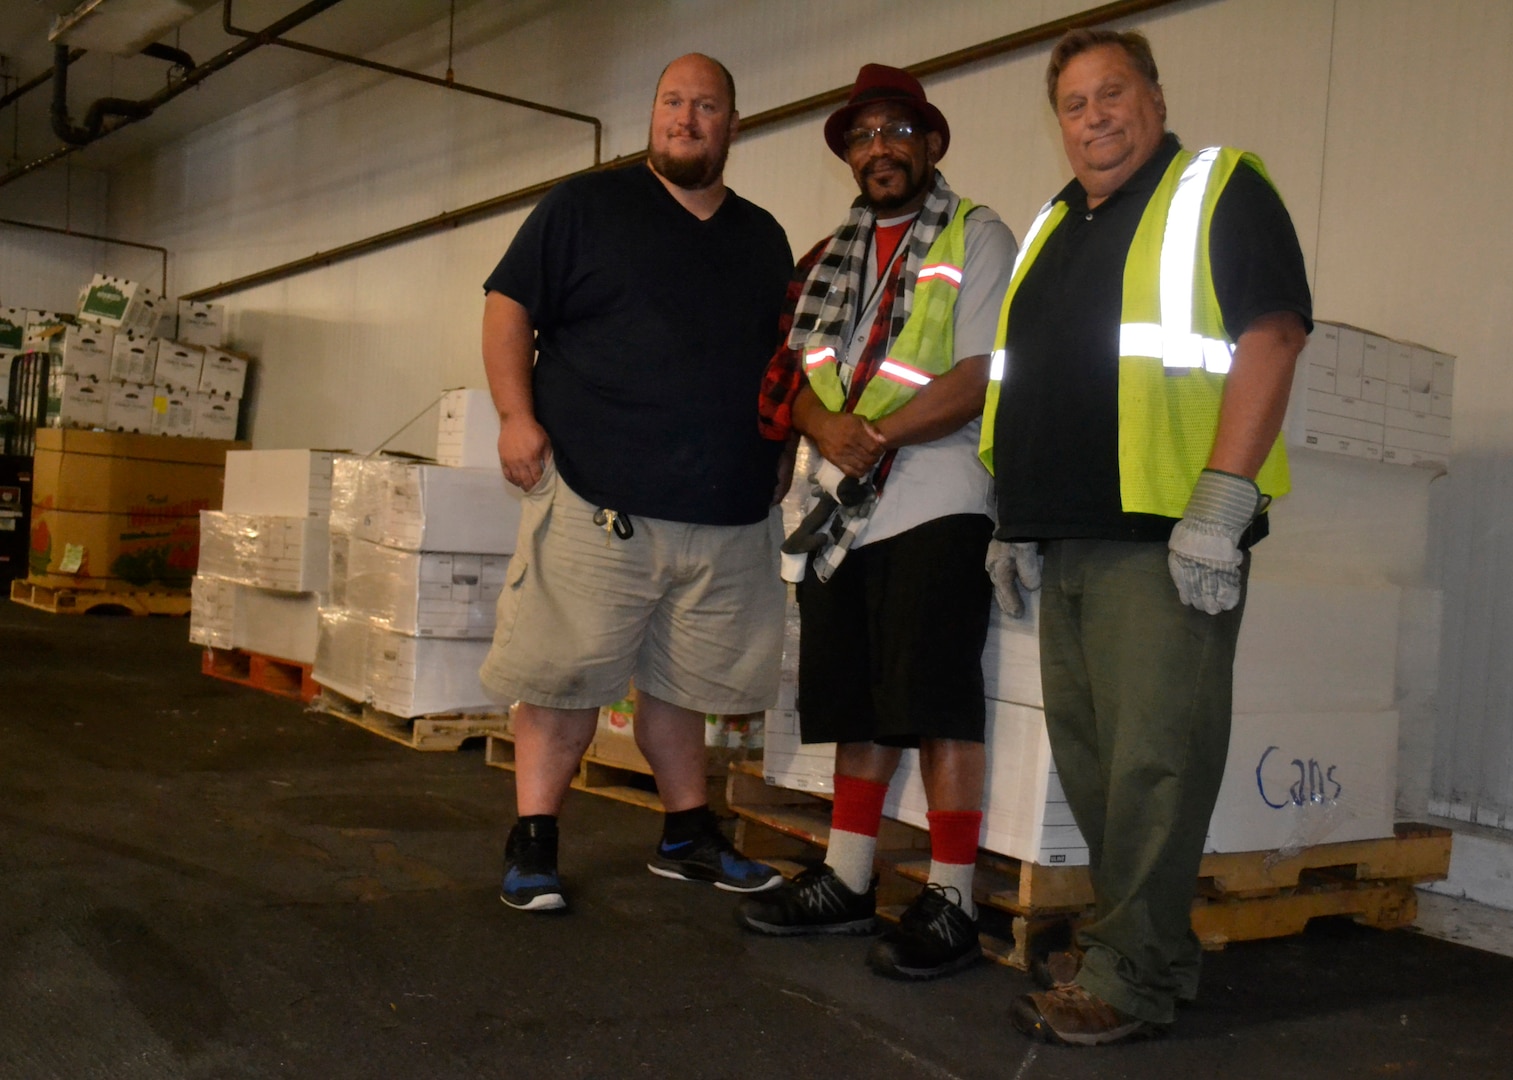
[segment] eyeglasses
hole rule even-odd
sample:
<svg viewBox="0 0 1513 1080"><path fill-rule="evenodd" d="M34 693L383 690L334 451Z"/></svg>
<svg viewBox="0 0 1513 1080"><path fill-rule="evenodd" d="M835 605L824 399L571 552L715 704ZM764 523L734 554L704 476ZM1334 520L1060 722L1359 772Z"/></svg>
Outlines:
<svg viewBox="0 0 1513 1080"><path fill-rule="evenodd" d="M871 143L879 135L888 143L900 143L910 138L918 132L916 125L908 121L894 121L875 128L852 128L843 133L843 140L847 148L851 150L859 149Z"/></svg>

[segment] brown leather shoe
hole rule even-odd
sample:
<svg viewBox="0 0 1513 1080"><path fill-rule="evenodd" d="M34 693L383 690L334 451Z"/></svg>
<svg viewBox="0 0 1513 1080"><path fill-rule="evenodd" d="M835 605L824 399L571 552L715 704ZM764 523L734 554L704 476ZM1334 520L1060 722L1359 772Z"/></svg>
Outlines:
<svg viewBox="0 0 1513 1080"><path fill-rule="evenodd" d="M1011 1010L1011 1019L1017 1029L1029 1037L1046 1042L1080 1046L1100 1045L1157 1036L1165 1033L1169 1026L1139 1019L1122 1012L1076 983L1072 983L1016 998Z"/></svg>

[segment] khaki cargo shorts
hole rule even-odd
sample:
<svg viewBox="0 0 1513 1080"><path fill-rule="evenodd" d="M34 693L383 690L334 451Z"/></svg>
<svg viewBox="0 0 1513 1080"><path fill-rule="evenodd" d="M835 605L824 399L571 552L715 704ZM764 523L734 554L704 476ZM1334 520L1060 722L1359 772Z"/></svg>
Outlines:
<svg viewBox="0 0 1513 1080"><path fill-rule="evenodd" d="M635 517L632 537L623 540L592 521L596 508L569 489L550 461L538 484L523 496L519 537L498 604L494 641L480 673L485 687L500 700L564 709L596 707L625 697L632 677L640 690L678 706L705 713L738 714L770 708L777 699L786 586L778 576L778 550L782 540L780 512L774 507L766 521L748 526L698 525Z"/></svg>

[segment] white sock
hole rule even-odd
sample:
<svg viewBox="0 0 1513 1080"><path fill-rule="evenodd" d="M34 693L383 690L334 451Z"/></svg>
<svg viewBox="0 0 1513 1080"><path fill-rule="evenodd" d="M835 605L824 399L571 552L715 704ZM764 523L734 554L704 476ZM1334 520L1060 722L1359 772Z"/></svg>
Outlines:
<svg viewBox="0 0 1513 1080"><path fill-rule="evenodd" d="M877 838L860 834L832 828L825 860L843 884L857 894L865 893L871 886Z"/></svg>
<svg viewBox="0 0 1513 1080"><path fill-rule="evenodd" d="M968 916L975 920L977 916L977 908L972 895L972 891L976 864L957 864L945 863L931 859L928 881L959 893L959 905Z"/></svg>

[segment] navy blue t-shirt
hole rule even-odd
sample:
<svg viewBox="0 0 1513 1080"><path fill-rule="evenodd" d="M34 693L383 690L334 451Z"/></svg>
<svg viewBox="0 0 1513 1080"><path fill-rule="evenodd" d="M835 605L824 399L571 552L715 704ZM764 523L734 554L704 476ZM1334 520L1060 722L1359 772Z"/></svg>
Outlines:
<svg viewBox="0 0 1513 1080"><path fill-rule="evenodd" d="M530 214L483 288L505 294L526 308L538 336L533 382L535 414L549 436L560 475L585 500L623 513L697 524L746 525L765 519L774 489L780 444L761 438L756 423L761 373L778 342L779 316L793 260L784 230L769 213L729 191L715 215L703 222L682 207L645 164L575 177L556 186Z"/></svg>

